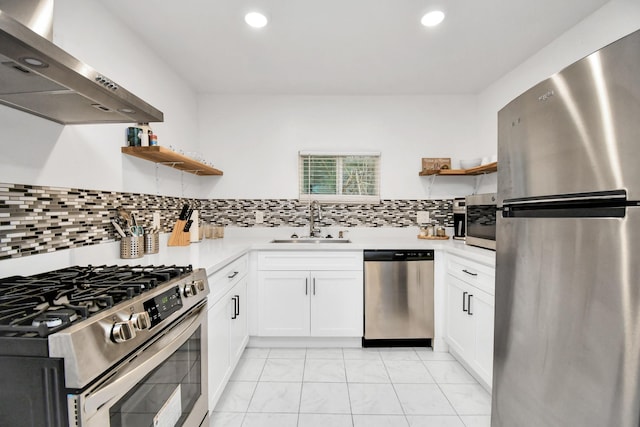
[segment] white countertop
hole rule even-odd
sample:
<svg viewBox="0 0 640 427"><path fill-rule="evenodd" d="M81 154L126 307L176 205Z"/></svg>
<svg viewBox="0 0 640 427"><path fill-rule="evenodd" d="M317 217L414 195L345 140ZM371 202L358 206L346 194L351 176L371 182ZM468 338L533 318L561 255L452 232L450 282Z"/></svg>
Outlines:
<svg viewBox="0 0 640 427"><path fill-rule="evenodd" d="M376 249L428 249L441 250L472 259L492 267L495 267L495 252L467 245L460 241L452 240L425 240L417 238L418 231L417 227L403 228L349 228L347 236L353 243L269 243L274 239L289 238L293 232L303 235L305 230L286 227L270 228L263 227L242 228L228 227L225 232L225 237L221 239L204 240L182 247L170 247L166 245L168 234L161 235L160 253L129 260L119 258L119 242L113 242L0 261L0 277L15 275L30 275L76 265L114 265L154 265L166 264L183 265L192 264L194 268L206 268L207 274L211 274L234 259L252 250L329 250L334 251ZM337 236L337 230L327 230Z"/></svg>

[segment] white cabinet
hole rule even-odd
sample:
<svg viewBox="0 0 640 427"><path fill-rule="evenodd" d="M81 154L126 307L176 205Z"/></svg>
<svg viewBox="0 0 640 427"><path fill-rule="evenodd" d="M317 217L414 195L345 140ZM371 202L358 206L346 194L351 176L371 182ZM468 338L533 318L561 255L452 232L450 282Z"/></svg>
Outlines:
<svg viewBox="0 0 640 427"><path fill-rule="evenodd" d="M261 271L258 273L259 331L260 336L308 336L310 329L309 271Z"/></svg>
<svg viewBox="0 0 640 427"><path fill-rule="evenodd" d="M230 332L229 321L230 313L228 301L225 297L225 301L220 301L208 310L208 353L209 365L208 363L209 392L210 402L209 409L212 411L218 398L225 386L231 365L230 360Z"/></svg>
<svg viewBox="0 0 640 427"><path fill-rule="evenodd" d="M457 353L464 356L471 352L471 348L474 341L473 321L476 320L470 317L466 308L469 291L469 285L448 274L447 281L447 309L448 317L447 321L448 329L448 343Z"/></svg>
<svg viewBox="0 0 640 427"><path fill-rule="evenodd" d="M238 360L241 356L248 341L248 327L247 304L247 287L248 278L245 276L235 285L230 294L232 314L230 318L230 356L231 360Z"/></svg>
<svg viewBox="0 0 640 427"><path fill-rule="evenodd" d="M493 268L460 257L448 255L447 272L447 339L451 351L462 362L490 389L492 382L493 354L494 316L494 298L493 294L495 273Z"/></svg>
<svg viewBox="0 0 640 427"><path fill-rule="evenodd" d="M363 330L363 290L362 251L328 252L261 252L258 257L258 301L259 313L258 330L260 336L297 337L361 337Z"/></svg>
<svg viewBox="0 0 640 427"><path fill-rule="evenodd" d="M338 337L358 337L363 335L363 276L362 271L313 271L311 275L311 300L310 315L311 319L310 332L311 336Z"/></svg>
<svg viewBox="0 0 640 427"><path fill-rule="evenodd" d="M208 310L208 350L209 410L213 410L248 342L247 293L247 275L248 265L246 255L229 264L208 277L209 286L211 290L209 297Z"/></svg>
<svg viewBox="0 0 640 427"><path fill-rule="evenodd" d="M494 326L494 296L485 293L481 291L473 292L471 302L471 309L475 320L475 351L473 361L473 365L482 378L486 380L490 387L492 382L493 362Z"/></svg>

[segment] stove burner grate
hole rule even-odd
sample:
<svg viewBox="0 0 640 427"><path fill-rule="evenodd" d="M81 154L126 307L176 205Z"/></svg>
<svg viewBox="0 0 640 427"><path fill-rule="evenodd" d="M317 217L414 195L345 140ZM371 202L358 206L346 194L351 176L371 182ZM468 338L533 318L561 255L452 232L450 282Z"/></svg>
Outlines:
<svg viewBox="0 0 640 427"><path fill-rule="evenodd" d="M192 266L90 266L83 267L72 267L32 276L16 276L0 279L0 337L45 337L72 324L139 295L173 279L193 272Z"/></svg>

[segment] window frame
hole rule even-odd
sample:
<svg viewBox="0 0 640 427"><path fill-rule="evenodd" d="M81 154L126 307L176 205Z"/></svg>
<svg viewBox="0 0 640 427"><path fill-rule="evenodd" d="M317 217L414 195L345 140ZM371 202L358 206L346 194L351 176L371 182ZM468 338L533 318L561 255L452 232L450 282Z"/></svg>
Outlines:
<svg viewBox="0 0 640 427"><path fill-rule="evenodd" d="M311 151L300 151L298 154L298 200L304 202L310 202L314 200L323 203L365 204L372 204L379 203L381 199L380 194L381 160L381 152L333 152ZM350 157L361 157L374 158L374 178L375 194L371 195L341 194L343 182L344 160ZM336 161L336 194L309 194L303 186L305 178L304 173L305 159L319 157L334 158Z"/></svg>

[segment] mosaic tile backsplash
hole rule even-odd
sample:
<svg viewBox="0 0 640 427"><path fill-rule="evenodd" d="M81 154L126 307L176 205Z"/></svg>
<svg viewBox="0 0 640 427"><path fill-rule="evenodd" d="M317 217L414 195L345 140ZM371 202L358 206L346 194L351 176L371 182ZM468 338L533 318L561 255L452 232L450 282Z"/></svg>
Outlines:
<svg viewBox="0 0 640 427"><path fill-rule="evenodd" d="M219 225L246 227L256 226L254 211L259 210L264 211L264 222L260 227L300 227L308 225L309 203L290 199L229 200L223 199L189 199L176 197L129 193L0 183L0 260L113 241L118 237L110 221L116 217L117 208L122 207L134 213L139 223L150 227L153 211L159 211L161 215L161 231L170 232L182 206L186 203L199 210L201 220ZM416 225L416 211L430 211L430 217L447 226L453 226L452 200L383 200L378 204L323 204L321 208L323 217L318 223L321 227L333 226L352 227L404 227Z"/></svg>
<svg viewBox="0 0 640 427"><path fill-rule="evenodd" d="M322 219L315 222L321 227L337 226L348 227L399 227L416 226L416 211L429 211L431 218L446 226L453 226L452 200L383 200L378 204L321 204ZM231 200L215 199L213 200L201 200L202 211L200 215L203 220L220 225L231 225L245 227L255 226L255 211L264 211L264 223L259 226L276 227L280 226L297 227L309 226L309 203L291 199L241 200Z"/></svg>

